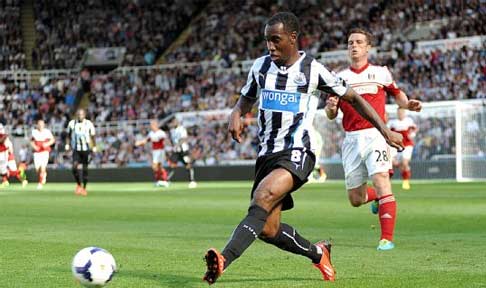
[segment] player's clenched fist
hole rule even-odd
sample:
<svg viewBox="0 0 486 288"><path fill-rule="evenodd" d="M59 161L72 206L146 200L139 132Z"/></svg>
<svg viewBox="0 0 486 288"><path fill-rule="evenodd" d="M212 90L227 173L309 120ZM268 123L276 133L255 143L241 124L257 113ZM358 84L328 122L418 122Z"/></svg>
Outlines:
<svg viewBox="0 0 486 288"><path fill-rule="evenodd" d="M384 135L386 141L390 146L395 148L400 152L404 150L403 137L401 134L390 130L388 130L388 132Z"/></svg>
<svg viewBox="0 0 486 288"><path fill-rule="evenodd" d="M231 135L233 139L239 143L241 143L242 139L241 138L241 134L243 130L243 124L241 120L241 114L236 111L233 111L230 116L229 122L228 131Z"/></svg>
<svg viewBox="0 0 486 288"><path fill-rule="evenodd" d="M414 100L412 99L408 101L408 110L412 111L416 111L417 112L421 111L422 107L422 105L421 101L417 100Z"/></svg>
<svg viewBox="0 0 486 288"><path fill-rule="evenodd" d="M337 109L338 105L338 97L334 96L331 96L327 98L326 102L326 106L330 109Z"/></svg>

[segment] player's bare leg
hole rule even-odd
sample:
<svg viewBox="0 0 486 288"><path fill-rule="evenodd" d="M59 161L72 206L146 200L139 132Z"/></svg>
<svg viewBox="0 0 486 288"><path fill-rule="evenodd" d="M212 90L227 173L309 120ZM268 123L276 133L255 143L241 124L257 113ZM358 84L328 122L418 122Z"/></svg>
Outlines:
<svg viewBox="0 0 486 288"><path fill-rule="evenodd" d="M366 182L361 185L361 186L348 190L348 196L350 203L353 207L359 207L364 204L371 202L371 211L374 215L378 213L378 203L377 199L378 199L376 191L373 187L369 187Z"/></svg>
<svg viewBox="0 0 486 288"><path fill-rule="evenodd" d="M152 163L152 168L154 176L155 183L155 187L156 186L168 187L167 177L167 173L160 163Z"/></svg>
<svg viewBox="0 0 486 288"><path fill-rule="evenodd" d="M379 250L390 250L394 248L393 239L396 217L396 204L394 196L392 193L391 184L388 173L387 172L373 174L371 178L377 194L379 207L378 212L381 229L381 235L379 245L377 248Z"/></svg>
<svg viewBox="0 0 486 288"><path fill-rule="evenodd" d="M400 168L402 176L402 188L405 190L409 190L410 188L411 169L409 164L410 160L405 158L402 158Z"/></svg>

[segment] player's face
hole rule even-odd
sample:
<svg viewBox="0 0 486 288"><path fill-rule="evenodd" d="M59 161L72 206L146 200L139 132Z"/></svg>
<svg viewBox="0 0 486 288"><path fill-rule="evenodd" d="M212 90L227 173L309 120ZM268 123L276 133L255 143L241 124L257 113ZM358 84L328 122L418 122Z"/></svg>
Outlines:
<svg viewBox="0 0 486 288"><path fill-rule="evenodd" d="M371 48L367 40L366 35L359 33L353 33L349 36L348 41L348 50L349 56L353 61L358 60L360 60L368 57L368 52Z"/></svg>
<svg viewBox="0 0 486 288"><path fill-rule="evenodd" d="M158 123L154 121L152 121L151 120L150 125L152 131L157 131L158 129Z"/></svg>
<svg viewBox="0 0 486 288"><path fill-rule="evenodd" d="M290 33L285 30L283 23L279 23L269 26L270 25L265 26L265 30L264 35L268 51L273 62L279 66L284 66L291 56L296 49L297 37L297 32L292 32Z"/></svg>
<svg viewBox="0 0 486 288"><path fill-rule="evenodd" d="M81 121L85 119L85 114L84 110L79 110L77 113L78 119Z"/></svg>
<svg viewBox="0 0 486 288"><path fill-rule="evenodd" d="M38 130L43 130L45 126L45 122L42 120L41 120L37 122L37 126Z"/></svg>

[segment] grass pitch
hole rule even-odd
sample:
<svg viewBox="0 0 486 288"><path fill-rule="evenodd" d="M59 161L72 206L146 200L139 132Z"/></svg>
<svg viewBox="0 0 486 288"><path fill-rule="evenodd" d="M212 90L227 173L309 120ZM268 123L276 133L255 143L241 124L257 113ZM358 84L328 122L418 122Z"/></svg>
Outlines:
<svg viewBox="0 0 486 288"><path fill-rule="evenodd" d="M0 287L79 287L71 276L70 263L75 253L85 246L98 246L107 249L114 255L120 269L109 287L207 287L201 280L205 268L202 260L205 250L210 247L222 248L234 228L246 213L251 182L199 183L198 189L188 190L186 184L173 184L169 189L155 188L149 183L123 183L91 184L88 198L74 197L72 184L47 184L42 191L36 191L33 183L23 190L17 184L0 191ZM378 217L369 213L369 207L353 208L348 204L343 183L335 183L309 184L294 194L296 208L284 213L283 220L297 228L301 234L313 241L331 237L334 243L332 254L337 274L336 283L322 282L320 273L310 265L310 261L303 257L292 255L258 241L238 260L233 264L213 287L476 287L486 287L486 183L434 183L414 184L411 191L405 193L395 184L394 189L398 203L398 219L395 242L397 246L393 251L376 252L379 233Z"/></svg>

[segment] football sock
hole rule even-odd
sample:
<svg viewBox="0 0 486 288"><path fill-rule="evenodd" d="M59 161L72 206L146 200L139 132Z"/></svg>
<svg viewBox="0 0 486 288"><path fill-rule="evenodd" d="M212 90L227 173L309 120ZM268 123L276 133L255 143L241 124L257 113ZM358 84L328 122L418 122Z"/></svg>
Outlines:
<svg viewBox="0 0 486 288"><path fill-rule="evenodd" d="M191 182L194 181L194 170L191 166L191 168L187 169L189 174L189 177Z"/></svg>
<svg viewBox="0 0 486 288"><path fill-rule="evenodd" d="M231 263L235 260L256 240L263 230L266 220L268 216L268 212L261 207L257 205L251 205L248 210L248 214L247 215L234 230L229 241L223 250L222 254L225 258L224 268L228 267Z"/></svg>
<svg viewBox="0 0 486 288"><path fill-rule="evenodd" d="M167 181L168 175L167 176L167 172L164 168L160 168L160 177L162 181Z"/></svg>
<svg viewBox="0 0 486 288"><path fill-rule="evenodd" d="M313 263L319 263L322 257L322 250L318 251L318 247L311 243L306 239L301 236L294 228L285 223L281 223L279 231L274 238L260 238L265 242L273 245L283 250L296 254L304 256L312 260Z"/></svg>
<svg viewBox="0 0 486 288"><path fill-rule="evenodd" d="M386 239L392 242L393 236L395 226L396 216L396 202L393 194L392 194L381 197L379 200L379 217L381 229L381 239Z"/></svg>
<svg viewBox="0 0 486 288"><path fill-rule="evenodd" d="M82 170L83 186L83 188L86 188L88 181L88 167L87 165L83 165Z"/></svg>
<svg viewBox="0 0 486 288"><path fill-rule="evenodd" d="M156 181L160 180L160 170L154 170L153 173L154 180Z"/></svg>
<svg viewBox="0 0 486 288"><path fill-rule="evenodd" d="M371 187L367 187L367 191L365 204L366 203L370 203L369 202L377 200L377 196L376 191L375 189Z"/></svg>
<svg viewBox="0 0 486 288"><path fill-rule="evenodd" d="M411 177L411 170L405 170L403 171L402 172L402 179L405 180L409 180Z"/></svg>
<svg viewBox="0 0 486 288"><path fill-rule="evenodd" d="M76 165L73 165L72 172L73 175L77 184L77 185L81 186L81 181L79 173L79 171L76 167Z"/></svg>

